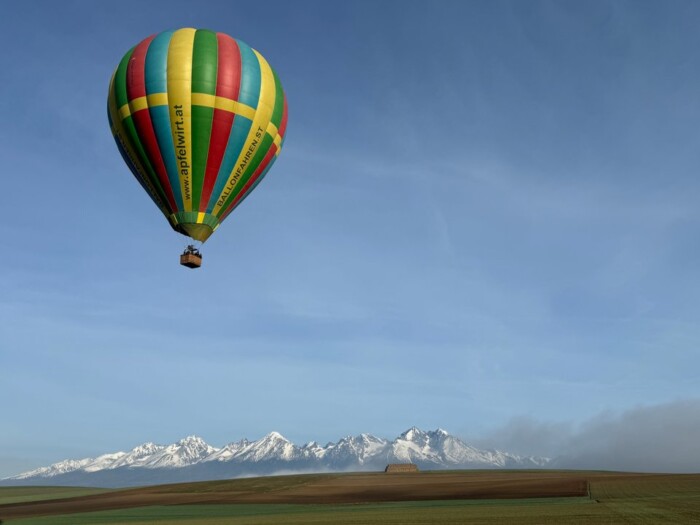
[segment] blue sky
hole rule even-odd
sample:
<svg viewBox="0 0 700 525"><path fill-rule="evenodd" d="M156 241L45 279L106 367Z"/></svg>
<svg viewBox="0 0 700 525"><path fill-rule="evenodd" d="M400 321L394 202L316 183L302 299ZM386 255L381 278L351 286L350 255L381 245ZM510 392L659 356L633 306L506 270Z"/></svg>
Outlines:
<svg viewBox="0 0 700 525"><path fill-rule="evenodd" d="M0 132L4 197L0 234L6 247L0 280L0 476L55 461L126 449L145 441L168 443L194 432L216 446L276 430L297 443L365 432L391 438L410 426L441 427L467 439L482 437L523 416L547 422L582 422L600 414L700 397L700 242L700 133L700 32L700 6L695 2L304 2L66 2L4 4ZM260 51L279 73L290 105L286 147L266 179L205 245L203 269L189 272L176 262L187 239L173 232L124 166L108 129L105 106L109 77L126 50L149 34L181 27L208 28L238 37Z"/></svg>

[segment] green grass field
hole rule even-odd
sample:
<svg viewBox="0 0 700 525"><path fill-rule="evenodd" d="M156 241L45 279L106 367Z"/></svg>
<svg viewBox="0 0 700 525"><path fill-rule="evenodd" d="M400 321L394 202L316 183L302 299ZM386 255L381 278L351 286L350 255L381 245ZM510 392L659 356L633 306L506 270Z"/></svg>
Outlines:
<svg viewBox="0 0 700 525"><path fill-rule="evenodd" d="M212 525L235 524L326 524L351 525L394 524L398 525L449 524L594 524L685 524L700 523L700 475L628 475L578 472L576 476L590 477L590 497L567 497L500 499L483 499L340 504L253 504L249 503L164 505L6 520L2 524L34 525L143 524ZM43 488L2 488L0 492L0 505L22 499L28 501L99 493L90 489ZM263 492L298 485L298 480L293 478L258 478L253 480L240 480L247 488ZM164 487L170 493L176 492L201 493L221 491L229 481Z"/></svg>
<svg viewBox="0 0 700 525"><path fill-rule="evenodd" d="M77 487L2 487L0 490L0 505L15 503L68 498L109 492L109 489L101 489Z"/></svg>

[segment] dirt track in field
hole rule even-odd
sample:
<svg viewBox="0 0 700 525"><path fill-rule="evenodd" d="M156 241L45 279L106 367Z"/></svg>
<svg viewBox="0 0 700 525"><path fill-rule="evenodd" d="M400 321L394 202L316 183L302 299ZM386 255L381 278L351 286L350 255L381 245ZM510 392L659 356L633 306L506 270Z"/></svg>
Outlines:
<svg viewBox="0 0 700 525"><path fill-rule="evenodd" d="M157 505L262 503L332 504L427 500L536 498L549 497L586 496L588 482L597 477L635 477L635 475L545 471L530 472L504 471L482 472L444 472L395 474L373 473L286 476L165 485L121 490L100 494L62 499L0 505L0 519L56 515Z"/></svg>

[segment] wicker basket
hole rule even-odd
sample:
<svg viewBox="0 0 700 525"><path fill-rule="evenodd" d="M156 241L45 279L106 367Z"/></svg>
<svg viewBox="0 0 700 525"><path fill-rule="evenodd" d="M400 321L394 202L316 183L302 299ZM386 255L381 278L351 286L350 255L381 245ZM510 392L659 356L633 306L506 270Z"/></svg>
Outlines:
<svg viewBox="0 0 700 525"><path fill-rule="evenodd" d="M189 268L198 268L201 266L202 258L201 256L190 253L180 255L180 264Z"/></svg>

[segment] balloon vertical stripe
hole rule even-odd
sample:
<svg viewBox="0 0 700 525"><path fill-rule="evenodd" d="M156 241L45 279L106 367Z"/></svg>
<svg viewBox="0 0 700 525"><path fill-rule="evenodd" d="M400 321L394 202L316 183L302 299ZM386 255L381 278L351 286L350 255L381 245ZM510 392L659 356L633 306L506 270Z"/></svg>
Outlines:
<svg viewBox="0 0 700 525"><path fill-rule="evenodd" d="M214 107L192 104L192 160L193 210L199 210L201 197L209 150ZM214 96L216 92L217 79L218 53L218 42L215 32L200 30L195 33L193 52L192 71L192 93L204 94Z"/></svg>
<svg viewBox="0 0 700 525"><path fill-rule="evenodd" d="M152 39L146 53L145 70L145 82L151 120L168 176L169 184L175 200L177 210L184 210L184 205L182 197L170 123L169 108L167 102L167 60L169 45L173 32L168 31L159 34ZM165 96L164 104L158 106L159 98Z"/></svg>
<svg viewBox="0 0 700 525"><path fill-rule="evenodd" d="M253 49L243 42L238 40L240 52L241 50L241 86L239 98L240 102L257 110L257 107L261 86L261 71L259 61Z"/></svg>
<svg viewBox="0 0 700 525"><path fill-rule="evenodd" d="M191 97L192 53L195 33L195 29L180 29L173 34L169 46L167 68L167 87L171 129L175 150L181 189L185 212L192 211L192 184L191 113Z"/></svg>
<svg viewBox="0 0 700 525"><path fill-rule="evenodd" d="M209 151L200 205L200 211L205 212L208 208L210 199L224 155L235 117L234 113L215 107L213 117ZM227 35L217 34L218 50L216 97L237 101L240 89L241 56L236 41Z"/></svg>
<svg viewBox="0 0 700 525"><path fill-rule="evenodd" d="M285 100L283 91L281 83L277 75L273 69L272 73L274 78L275 86L276 93L275 91L274 107L273 112L271 118L271 122L276 126L278 133L280 127L283 116L285 104Z"/></svg>
<svg viewBox="0 0 700 525"><path fill-rule="evenodd" d="M279 155L279 152L284 142L284 138L286 137L286 131L288 119L288 107L286 99L286 95L282 92L283 104L283 113L281 123L278 130L278 137L280 137L280 141L276 155ZM281 90L281 83L280 88Z"/></svg>
<svg viewBox="0 0 700 525"><path fill-rule="evenodd" d="M204 242L220 224L251 192L261 181L274 163L284 142L287 123L287 103L279 79L262 55L245 44L222 33L186 28L150 36L128 52L119 64L110 83L108 117L119 151L130 170L160 209L175 231Z"/></svg>

